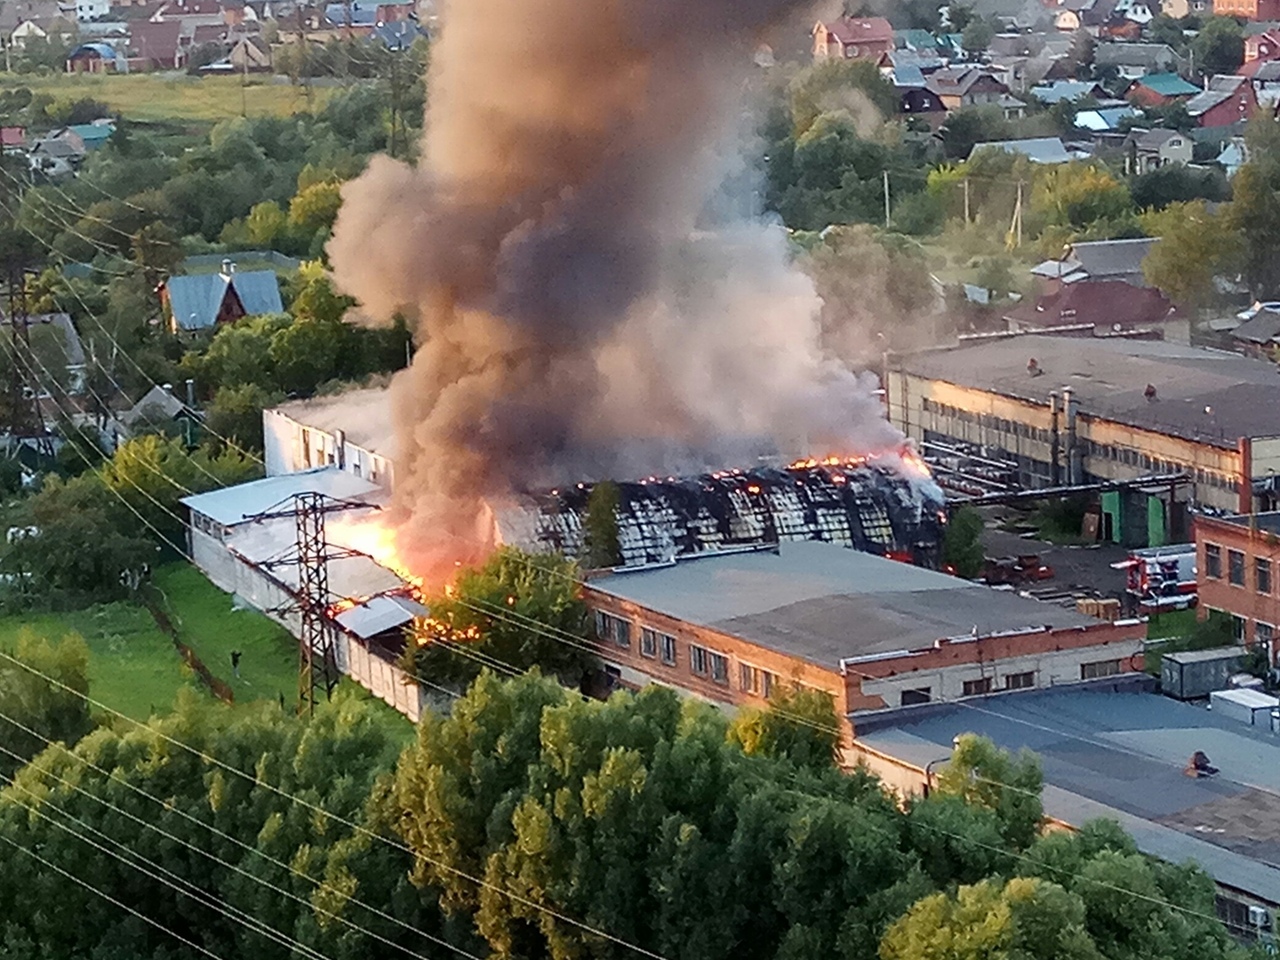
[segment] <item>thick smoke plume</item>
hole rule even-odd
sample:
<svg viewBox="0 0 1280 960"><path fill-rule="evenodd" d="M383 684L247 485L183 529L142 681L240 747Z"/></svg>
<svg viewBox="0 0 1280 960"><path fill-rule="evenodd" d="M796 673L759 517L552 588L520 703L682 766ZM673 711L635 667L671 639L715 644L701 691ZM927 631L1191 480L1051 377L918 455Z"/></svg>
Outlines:
<svg viewBox="0 0 1280 960"><path fill-rule="evenodd" d="M665 473L736 463L766 442L781 453L878 452L900 443L866 383L821 353L817 297L810 281L789 263L784 231L729 195L725 182L747 182L743 154L751 121L745 92L757 47L774 27L804 28L809 4L791 0L451 0L442 12L443 32L432 51L426 128L418 167L379 157L346 191L329 250L337 282L376 320L402 311L414 324L419 348L414 363L392 386L399 425L395 497L407 516L400 547L415 567L434 576L489 549L492 521L484 505L508 494L580 479Z"/></svg>

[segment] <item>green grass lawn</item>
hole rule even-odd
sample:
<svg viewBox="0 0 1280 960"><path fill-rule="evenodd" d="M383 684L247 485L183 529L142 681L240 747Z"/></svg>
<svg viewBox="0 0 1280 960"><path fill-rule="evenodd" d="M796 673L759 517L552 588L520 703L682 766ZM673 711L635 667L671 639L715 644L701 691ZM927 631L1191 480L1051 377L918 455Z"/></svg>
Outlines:
<svg viewBox="0 0 1280 960"><path fill-rule="evenodd" d="M195 679L179 658L171 642L159 629L146 608L128 603L113 603L68 613L52 614L23 614L0 617L0 646L8 650L24 629L55 641L73 632L84 638L90 650L89 672L90 697L135 720L145 720L154 713L168 711L180 689L195 686Z"/></svg>
<svg viewBox="0 0 1280 960"><path fill-rule="evenodd" d="M1169 611L1151 615L1148 620L1148 640L1186 637L1191 634L1197 622L1197 612L1193 609L1177 611Z"/></svg>
<svg viewBox="0 0 1280 960"><path fill-rule="evenodd" d="M214 586L195 568L185 563L175 563L156 570L153 582L163 594L183 640L190 646L214 675L231 685L238 703L264 699L277 700L282 693L287 704L292 706L297 697L298 651L296 642L282 627L256 611L233 609L231 597ZM241 651L240 678L234 678L230 657L233 650Z"/></svg>
<svg viewBox="0 0 1280 960"><path fill-rule="evenodd" d="M178 120L212 122L242 115L242 108L250 116L285 116L309 110L303 87L273 82L272 78L252 79L243 88L239 77L196 77L152 74L114 75L62 74L46 76L19 74L0 74L0 89L24 87L60 98L90 97L102 101L128 119L144 121ZM311 108L320 109L337 87L312 87Z"/></svg>

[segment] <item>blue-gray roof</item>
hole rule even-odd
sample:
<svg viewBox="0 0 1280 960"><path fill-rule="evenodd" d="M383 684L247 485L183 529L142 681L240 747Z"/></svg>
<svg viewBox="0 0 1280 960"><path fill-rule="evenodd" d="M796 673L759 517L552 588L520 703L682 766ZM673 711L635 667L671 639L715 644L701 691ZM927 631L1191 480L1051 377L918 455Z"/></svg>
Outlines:
<svg viewBox="0 0 1280 960"><path fill-rule="evenodd" d="M1073 158L1067 151L1061 139L1056 137L984 142L975 144L970 153L970 158L979 151L990 148L1023 155L1033 162L1051 164L1068 162Z"/></svg>
<svg viewBox="0 0 1280 960"><path fill-rule="evenodd" d="M271 271L251 271L227 276L219 273L171 277L167 282L170 309L178 329L190 331L210 328L214 325L227 293L228 284L232 286L246 314L253 315L284 312L276 274Z"/></svg>
<svg viewBox="0 0 1280 960"><path fill-rule="evenodd" d="M1100 815L1119 819L1145 852L1176 862L1192 857L1220 882L1274 902L1280 894L1280 846L1273 841L1244 842L1237 831L1196 830L1195 823L1213 823L1217 811L1280 791L1280 749L1271 733L1214 715L1203 707L1176 702L1154 694L1105 692L1085 688L986 698L897 721L890 726L857 735L871 747L923 767L928 761L947 755L954 736L968 731L987 736L1006 749L1030 748L1040 755L1045 773L1045 812L1075 825ZM1181 770L1194 750L1204 750L1222 773L1214 780L1190 779ZM1274 807L1256 813L1270 829L1276 818Z"/></svg>
<svg viewBox="0 0 1280 960"><path fill-rule="evenodd" d="M373 36L380 41L389 51L400 51L409 49L418 37L427 35L426 31L421 29L415 22L406 20L380 24L373 29Z"/></svg>
<svg viewBox="0 0 1280 960"><path fill-rule="evenodd" d="M1098 86L1093 82L1070 80L1060 80L1049 83L1037 85L1029 91L1032 96L1043 103L1052 104L1064 101L1074 101L1094 94Z"/></svg>

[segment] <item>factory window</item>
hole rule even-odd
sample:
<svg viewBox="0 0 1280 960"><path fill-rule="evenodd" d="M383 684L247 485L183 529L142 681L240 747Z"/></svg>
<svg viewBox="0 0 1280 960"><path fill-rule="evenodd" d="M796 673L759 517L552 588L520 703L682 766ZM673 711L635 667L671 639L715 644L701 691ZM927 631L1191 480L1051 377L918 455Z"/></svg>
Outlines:
<svg viewBox="0 0 1280 960"><path fill-rule="evenodd" d="M1246 637L1246 630L1247 622L1245 618L1233 614L1231 615L1232 627L1232 634L1233 642L1237 644L1243 644Z"/></svg>
<svg viewBox="0 0 1280 960"><path fill-rule="evenodd" d="M1271 594L1271 580L1272 566L1270 558L1257 557L1255 560L1255 569L1256 591L1261 594Z"/></svg>
<svg viewBox="0 0 1280 960"><path fill-rule="evenodd" d="M1119 675L1122 671L1122 660L1108 660L1080 664L1080 671L1081 680L1087 680Z"/></svg>
<svg viewBox="0 0 1280 960"><path fill-rule="evenodd" d="M641 655L648 658L655 658L657 655L657 635L655 631L650 628L642 628L640 650Z"/></svg>
<svg viewBox="0 0 1280 960"><path fill-rule="evenodd" d="M1241 551L1233 550L1228 550L1228 580L1231 585L1243 587L1245 583L1245 557Z"/></svg>
<svg viewBox="0 0 1280 960"><path fill-rule="evenodd" d="M740 663L740 689L744 692L755 694L759 694L759 671L755 667L745 663Z"/></svg>
<svg viewBox="0 0 1280 960"><path fill-rule="evenodd" d="M1222 574L1221 559L1221 549L1219 545L1210 543L1206 543L1205 548L1205 574L1207 578L1216 579L1221 579Z"/></svg>
<svg viewBox="0 0 1280 960"><path fill-rule="evenodd" d="M1004 679L1004 686L1006 690L1028 689L1035 686L1035 673L1032 671L1021 673L1006 675Z"/></svg>
<svg viewBox="0 0 1280 960"><path fill-rule="evenodd" d="M963 696L978 696L990 693L992 686L992 680L989 676L974 680L964 681L963 686Z"/></svg>
<svg viewBox="0 0 1280 960"><path fill-rule="evenodd" d="M706 676L708 672L708 652L705 648L692 644L689 646L690 656L690 668L692 673L699 676Z"/></svg>
<svg viewBox="0 0 1280 960"><path fill-rule="evenodd" d="M721 654L709 651L708 655L711 677L714 682L725 685L729 684L729 661L727 657Z"/></svg>
<svg viewBox="0 0 1280 960"><path fill-rule="evenodd" d="M1269 624L1261 622L1255 622L1254 642L1260 644L1270 644L1274 637L1274 627Z"/></svg>
<svg viewBox="0 0 1280 960"><path fill-rule="evenodd" d="M927 703L931 701L931 687L924 687L922 688L908 689L901 691L900 702L901 706L907 706Z"/></svg>
<svg viewBox="0 0 1280 960"><path fill-rule="evenodd" d="M601 611L596 611L596 636L602 640L612 640L617 646L625 648L629 647L631 622Z"/></svg>
<svg viewBox="0 0 1280 960"><path fill-rule="evenodd" d="M661 645L661 658L663 663L669 665L673 666L677 663L676 641L674 637L663 633L660 637Z"/></svg>

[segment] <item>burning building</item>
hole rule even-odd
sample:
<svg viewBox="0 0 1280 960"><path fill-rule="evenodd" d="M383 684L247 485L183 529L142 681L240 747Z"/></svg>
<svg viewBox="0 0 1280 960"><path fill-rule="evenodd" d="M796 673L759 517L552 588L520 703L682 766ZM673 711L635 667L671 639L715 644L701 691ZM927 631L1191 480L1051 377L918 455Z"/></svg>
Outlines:
<svg viewBox="0 0 1280 960"><path fill-rule="evenodd" d="M907 451L880 458L805 460L783 466L721 471L686 477L655 477L619 484L616 515L622 566L631 568L779 542L824 541L925 566L936 566L944 522L942 497L922 464ZM359 390L346 405L339 395L292 403L264 412L267 471L278 474L330 465L367 481L372 464L378 464L377 478L390 486L396 475L391 436L369 425L386 422L389 400L386 391ZM552 550L576 557L583 556L585 522L593 485L585 482L553 490L494 498L485 514L491 542L537 551ZM385 555L395 550L392 539L364 543L370 553Z"/></svg>

